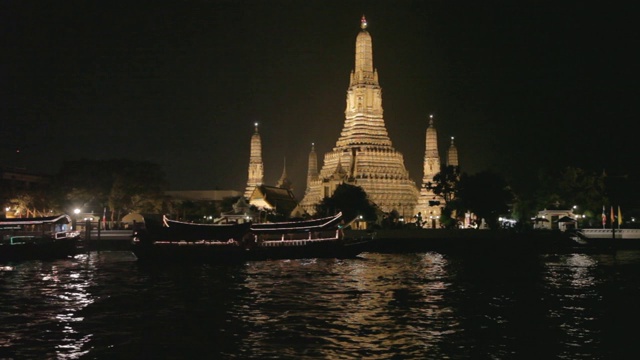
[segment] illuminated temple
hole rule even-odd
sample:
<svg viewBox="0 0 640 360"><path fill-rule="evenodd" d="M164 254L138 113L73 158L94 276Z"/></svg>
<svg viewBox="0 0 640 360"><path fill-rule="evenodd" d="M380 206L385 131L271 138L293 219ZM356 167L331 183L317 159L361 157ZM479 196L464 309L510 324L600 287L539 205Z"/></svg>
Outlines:
<svg viewBox="0 0 640 360"><path fill-rule="evenodd" d="M262 157L262 151L261 138L258 129L258 124L255 122L255 131L251 138L250 153L250 157L248 171L248 178L247 185L245 190L244 197L248 199L256 187L263 184L264 168Z"/></svg>
<svg viewBox="0 0 640 360"><path fill-rule="evenodd" d="M433 180L434 176L440 172L441 168L437 140L437 132L434 124L433 115L430 115L429 121L429 125L426 131L425 142L425 151L423 169L423 177L418 200L418 205L415 210L416 214L419 214L423 221L425 221L425 227L431 228L437 226L438 219L441 215L441 209L445 204L444 198L434 193L429 187ZM456 151L456 162L457 160L457 149Z"/></svg>
<svg viewBox="0 0 640 360"><path fill-rule="evenodd" d="M364 15L361 21L361 30L356 38L355 59L355 69L351 72L350 83L346 97L345 122L340 136L333 150L324 155L324 163L318 174L309 174L307 188L300 206L309 213L315 213L315 205L325 197L331 196L337 186L343 182L362 187L373 202L379 206L381 210L387 212L395 210L401 215L409 217L413 215L419 197L419 193L415 183L409 176L404 164L403 155L394 148L387 132L383 117L382 90L379 84L377 71L373 65L372 38L366 29L367 25Z"/></svg>

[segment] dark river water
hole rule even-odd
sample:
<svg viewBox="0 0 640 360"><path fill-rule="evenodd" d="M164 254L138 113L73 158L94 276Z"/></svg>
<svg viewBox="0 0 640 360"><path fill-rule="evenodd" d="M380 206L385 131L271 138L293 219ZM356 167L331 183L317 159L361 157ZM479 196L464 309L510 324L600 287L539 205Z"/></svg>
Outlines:
<svg viewBox="0 0 640 360"><path fill-rule="evenodd" d="M127 252L94 252L63 260L0 264L0 359L350 359L606 359L639 358L638 326L640 319L640 251L619 251L615 253L514 254L425 252L397 254L364 253L354 260L318 259L253 262L236 265L143 265Z"/></svg>

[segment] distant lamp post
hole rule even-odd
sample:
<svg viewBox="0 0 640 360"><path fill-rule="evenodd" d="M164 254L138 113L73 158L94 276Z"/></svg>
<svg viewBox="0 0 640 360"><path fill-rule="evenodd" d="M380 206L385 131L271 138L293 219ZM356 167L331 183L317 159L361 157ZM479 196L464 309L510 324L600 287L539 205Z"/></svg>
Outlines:
<svg viewBox="0 0 640 360"><path fill-rule="evenodd" d="M76 216L75 215L72 219L72 225L71 223L72 230L76 230L77 228L77 217L80 213L81 210L77 208L73 211Z"/></svg>

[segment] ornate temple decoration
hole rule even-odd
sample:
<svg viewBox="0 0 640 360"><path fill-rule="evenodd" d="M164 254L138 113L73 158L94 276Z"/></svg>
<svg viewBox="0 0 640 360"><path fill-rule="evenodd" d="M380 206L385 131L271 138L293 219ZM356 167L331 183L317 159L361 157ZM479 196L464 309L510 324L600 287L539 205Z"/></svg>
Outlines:
<svg viewBox="0 0 640 360"><path fill-rule="evenodd" d="M292 182L291 181L288 177L286 169L286 159L285 157L284 163L283 172L276 185L276 187L289 190L293 190Z"/></svg>
<svg viewBox="0 0 640 360"><path fill-rule="evenodd" d="M346 97L345 122L340 136L333 150L324 155L324 164L316 179L308 175L307 191L300 205L309 213L315 213L315 205L325 197L331 196L338 184L347 183L362 187L368 195L370 200L386 212L397 210L401 216L413 217L418 197L418 191L414 181L410 179L409 174L404 165L403 155L394 148L388 135L383 117L382 90L378 81L378 74L373 65L372 39L367 29L367 22L363 15L361 22L361 30L356 38L355 55L355 67L350 76L350 82Z"/></svg>
<svg viewBox="0 0 640 360"><path fill-rule="evenodd" d="M426 131L424 164L423 167L423 177L416 212L424 223L424 227L431 228L438 226L442 208L445 204L444 198L435 194L431 188L434 176L440 172L441 168L437 140L437 131L434 125L433 115L430 115L429 121L429 125Z"/></svg>
<svg viewBox="0 0 640 360"><path fill-rule="evenodd" d="M248 199L256 187L262 185L264 181L264 167L262 157L261 137L258 131L258 123L254 123L255 131L251 138L250 158L248 170L248 179L244 197Z"/></svg>
<svg viewBox="0 0 640 360"><path fill-rule="evenodd" d="M451 141L450 146L447 153L447 165L450 166L459 166L458 156L458 152L456 147L454 143L454 137L451 137Z"/></svg>
<svg viewBox="0 0 640 360"><path fill-rule="evenodd" d="M310 191L310 185L314 182L318 180L318 172L317 159L317 155L315 151L315 145L313 142L311 145L311 150L308 157L308 162L307 183L307 187L305 191L305 194Z"/></svg>

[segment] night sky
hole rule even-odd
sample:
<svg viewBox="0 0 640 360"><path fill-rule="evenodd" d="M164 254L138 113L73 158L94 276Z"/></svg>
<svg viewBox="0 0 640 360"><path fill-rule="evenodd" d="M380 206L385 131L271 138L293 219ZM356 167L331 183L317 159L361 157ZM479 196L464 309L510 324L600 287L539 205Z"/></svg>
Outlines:
<svg viewBox="0 0 640 360"><path fill-rule="evenodd" d="M411 177L420 185L428 115L434 114L442 159L451 137L455 135L462 171L472 173L492 168L517 182L535 177L539 169L571 165L618 174L637 172L638 56L637 10L630 6L593 4L581 1L487 1L177 1L165 2L119 1L1 1L0 14L2 56L0 62L0 166L20 166L36 172L57 173L62 160L128 158L162 164L173 190L220 189L245 190L253 122L260 123L266 184L275 185L285 162L297 196L301 200L306 184L307 158L311 142L315 142L320 168L325 153L335 146L344 122L345 97L354 63L355 42L362 14L366 16L373 41L374 62L382 88L385 123L394 147L402 153Z"/></svg>

